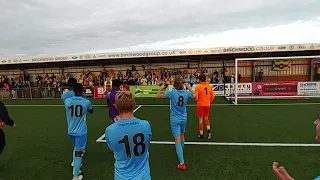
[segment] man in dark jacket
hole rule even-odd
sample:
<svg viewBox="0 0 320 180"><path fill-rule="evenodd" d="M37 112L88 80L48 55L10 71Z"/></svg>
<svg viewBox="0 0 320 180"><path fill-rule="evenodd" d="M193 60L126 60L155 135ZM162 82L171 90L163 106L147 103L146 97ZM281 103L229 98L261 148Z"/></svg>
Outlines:
<svg viewBox="0 0 320 180"><path fill-rule="evenodd" d="M4 125L5 124L6 124L14 128L16 127L16 125L12 119L11 119L5 106L1 101L0 104L0 154L1 154L6 144L5 139L5 135L3 131Z"/></svg>

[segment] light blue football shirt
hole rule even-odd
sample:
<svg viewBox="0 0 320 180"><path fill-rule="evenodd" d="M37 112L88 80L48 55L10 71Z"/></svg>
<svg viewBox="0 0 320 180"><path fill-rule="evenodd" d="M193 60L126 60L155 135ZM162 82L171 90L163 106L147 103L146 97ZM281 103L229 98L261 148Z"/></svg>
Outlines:
<svg viewBox="0 0 320 180"><path fill-rule="evenodd" d="M68 134L71 136L81 136L87 134L87 130L86 117L88 111L92 109L92 105L90 101L82 97L78 96L74 96L65 100L65 106L67 118L68 128Z"/></svg>
<svg viewBox="0 0 320 180"><path fill-rule="evenodd" d="M164 94L165 98L169 98L171 107L170 108L170 118L171 122L182 121L186 121L187 119L187 108L186 108L188 101L189 100L187 99L194 98L194 96L190 91L186 90L180 90L172 89L174 90L169 91Z"/></svg>
<svg viewBox="0 0 320 180"><path fill-rule="evenodd" d="M114 151L115 165L115 173L114 180L151 180L149 162L149 144L152 136L151 127L148 121L135 118L129 119L123 119L118 121L106 128L105 134L106 140L108 147Z"/></svg>
<svg viewBox="0 0 320 180"><path fill-rule="evenodd" d="M66 99L70 98L75 96L75 92L72 90L70 90L62 94L61 99L62 97L62 99L64 103ZM85 93L81 96L84 98L86 98Z"/></svg>

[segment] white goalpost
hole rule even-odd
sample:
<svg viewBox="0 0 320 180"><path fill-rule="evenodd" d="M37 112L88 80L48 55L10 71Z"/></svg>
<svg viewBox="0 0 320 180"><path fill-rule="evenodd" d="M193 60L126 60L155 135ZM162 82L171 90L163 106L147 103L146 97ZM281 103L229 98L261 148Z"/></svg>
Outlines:
<svg viewBox="0 0 320 180"><path fill-rule="evenodd" d="M273 57L251 58L236 58L234 62L234 69L230 70L234 72L234 82L230 83L230 87L233 83L233 93L230 93L228 99L231 99L233 104L238 105L240 100L267 99L303 99L320 98L320 55L315 56L304 56L282 57ZM239 75L241 77L247 77L246 81L247 83L238 82ZM244 88L248 91L250 85L250 93L244 93ZM249 87L242 87L243 86L247 86Z"/></svg>

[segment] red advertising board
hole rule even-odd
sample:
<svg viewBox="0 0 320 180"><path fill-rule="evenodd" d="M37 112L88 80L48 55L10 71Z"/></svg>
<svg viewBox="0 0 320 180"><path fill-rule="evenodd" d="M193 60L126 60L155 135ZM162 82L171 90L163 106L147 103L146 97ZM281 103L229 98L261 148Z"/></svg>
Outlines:
<svg viewBox="0 0 320 180"><path fill-rule="evenodd" d="M277 82L269 83L259 82L255 82L257 83L252 83L252 96L297 96L297 88L298 82Z"/></svg>
<svg viewBox="0 0 320 180"><path fill-rule="evenodd" d="M97 99L102 99L106 98L106 93L104 91L104 87L102 86L95 86L94 89L94 98ZM130 86L123 86L123 89L121 90L126 91L130 91Z"/></svg>
<svg viewBox="0 0 320 180"><path fill-rule="evenodd" d="M97 99L106 98L106 93L104 91L104 87L102 86L95 86L94 89L94 98Z"/></svg>
<svg viewBox="0 0 320 180"><path fill-rule="evenodd" d="M121 90L126 91L130 91L130 86L123 86L123 89Z"/></svg>

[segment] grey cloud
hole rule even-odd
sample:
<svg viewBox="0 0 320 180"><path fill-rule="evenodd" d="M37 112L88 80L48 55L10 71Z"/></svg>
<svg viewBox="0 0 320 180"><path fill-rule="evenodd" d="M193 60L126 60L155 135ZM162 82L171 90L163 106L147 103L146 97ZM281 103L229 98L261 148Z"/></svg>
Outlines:
<svg viewBox="0 0 320 180"><path fill-rule="evenodd" d="M152 0L121 0L117 1L109 0L57 0L53 1L31 0L13 0L0 2L0 23L2 36L0 57L14 56L18 54L25 54L29 56L42 54L55 55L91 51L99 49L111 49L127 47L185 37L197 34L206 34L241 28L260 27L283 24L299 20L310 20L320 16L320 1L314 0L299 1L295 0L244 0L240 1L236 0L191 0Z"/></svg>

